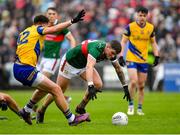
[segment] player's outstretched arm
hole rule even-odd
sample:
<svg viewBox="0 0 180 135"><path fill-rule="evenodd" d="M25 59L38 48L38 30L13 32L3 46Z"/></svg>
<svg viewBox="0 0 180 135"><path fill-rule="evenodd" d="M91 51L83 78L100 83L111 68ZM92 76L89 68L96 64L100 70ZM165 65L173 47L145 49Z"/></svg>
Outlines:
<svg viewBox="0 0 180 135"><path fill-rule="evenodd" d="M123 98L123 99L127 99L125 100L130 101L131 100L128 88L128 85L125 79L124 73L120 65L119 64L118 60L116 60L112 62L113 67L114 67L119 79L121 82L124 90L124 94L125 94Z"/></svg>
<svg viewBox="0 0 180 135"><path fill-rule="evenodd" d="M112 62L113 67L114 67L119 79L124 87L125 84L126 86L127 84L125 78L124 73L121 67L118 62L118 60L116 60Z"/></svg>
<svg viewBox="0 0 180 135"><path fill-rule="evenodd" d="M94 58L93 59L91 55L88 55L87 59L86 72L86 79L88 83L88 98L92 99L93 100L97 98L96 93L97 93L95 87L94 88L93 77L93 73L94 67L96 63L96 60Z"/></svg>
<svg viewBox="0 0 180 135"><path fill-rule="evenodd" d="M56 32L61 31L61 30L70 26L75 23L80 22L78 21L83 21L84 19L83 18L85 15L85 10L84 9L80 11L76 17L68 21L58 24L54 26L48 27L44 29L43 34L47 34Z"/></svg>

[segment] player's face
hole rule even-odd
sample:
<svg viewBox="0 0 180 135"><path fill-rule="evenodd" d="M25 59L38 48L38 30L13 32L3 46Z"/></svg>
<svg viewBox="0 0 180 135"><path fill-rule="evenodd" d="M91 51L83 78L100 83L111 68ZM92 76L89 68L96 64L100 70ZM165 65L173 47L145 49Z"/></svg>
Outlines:
<svg viewBox="0 0 180 135"><path fill-rule="evenodd" d="M48 10L46 14L47 18L49 19L49 23L52 24L54 24L55 20L58 19L58 13L56 11L52 10Z"/></svg>
<svg viewBox="0 0 180 135"><path fill-rule="evenodd" d="M109 44L106 48L105 53L107 58L110 59L114 58L116 55L116 51L114 49L113 50Z"/></svg>
<svg viewBox="0 0 180 135"><path fill-rule="evenodd" d="M147 14L146 13L138 12L137 15L137 21L140 25L144 25L146 22L147 18Z"/></svg>

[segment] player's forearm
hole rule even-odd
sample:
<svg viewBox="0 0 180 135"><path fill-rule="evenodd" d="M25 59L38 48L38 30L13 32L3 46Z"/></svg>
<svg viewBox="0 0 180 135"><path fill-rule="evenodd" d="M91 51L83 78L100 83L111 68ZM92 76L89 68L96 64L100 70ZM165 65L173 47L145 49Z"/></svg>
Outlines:
<svg viewBox="0 0 180 135"><path fill-rule="evenodd" d="M86 79L88 83L88 85L93 85L93 73L94 67L96 63L96 61L89 53L87 59L86 72Z"/></svg>
<svg viewBox="0 0 180 135"><path fill-rule="evenodd" d="M70 41L71 48L74 48L76 45L76 41L73 37Z"/></svg>
<svg viewBox="0 0 180 135"><path fill-rule="evenodd" d="M74 48L76 45L76 41L74 37L70 31L66 36L66 40L67 38L71 46L71 48Z"/></svg>
<svg viewBox="0 0 180 135"><path fill-rule="evenodd" d="M11 99L10 98L7 102L10 109L18 115L20 114L18 113L20 109L19 108L15 100Z"/></svg>
<svg viewBox="0 0 180 135"><path fill-rule="evenodd" d="M88 85L93 85L93 67L91 66L87 66L86 69L86 78Z"/></svg>
<svg viewBox="0 0 180 135"><path fill-rule="evenodd" d="M68 27L72 25L71 20L61 23L58 24L50 27L47 27L43 32L43 34L47 34L57 32L63 30L63 29Z"/></svg>
<svg viewBox="0 0 180 135"><path fill-rule="evenodd" d="M127 85L127 84L124 73L118 62L114 62L116 63L112 63L112 64L114 67L119 79L121 82L123 86Z"/></svg>
<svg viewBox="0 0 180 135"><path fill-rule="evenodd" d="M126 46L128 40L126 38L122 38L121 43L121 49L122 47L120 54L120 56L123 56L124 52L124 50Z"/></svg>

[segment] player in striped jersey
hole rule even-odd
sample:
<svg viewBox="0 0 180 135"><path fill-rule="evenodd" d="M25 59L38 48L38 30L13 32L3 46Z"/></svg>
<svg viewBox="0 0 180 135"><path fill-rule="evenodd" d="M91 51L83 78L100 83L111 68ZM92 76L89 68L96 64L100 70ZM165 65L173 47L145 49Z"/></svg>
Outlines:
<svg viewBox="0 0 180 135"><path fill-rule="evenodd" d="M72 114L66 101L64 97L64 95L60 87L48 78L38 71L37 71L36 67L39 56L41 51L43 47L43 43L45 36L45 34L53 33L61 30L73 24L83 20L83 18L85 15L85 11L83 10L79 12L79 13L74 19L55 25L56 26L47 27L48 25L49 19L43 15L39 15L34 18L34 24L31 26L27 28L22 32L19 35L17 43L16 58L13 69L14 77L20 82L24 85L37 88L38 92L33 93L32 97L22 110L19 111L20 116L24 119L24 121L31 125L32 123L30 115L31 112L36 103L40 101L47 93L51 93L53 95L55 102L57 106L64 114L70 126L76 125L82 122L86 121L89 116L89 114L81 115L76 115Z"/></svg>
<svg viewBox="0 0 180 135"><path fill-rule="evenodd" d="M148 11L147 9L143 7L139 7L137 10L137 16L136 21L133 22L128 25L125 29L122 39L121 43L122 47L122 52L121 52L119 61L122 66L126 65L123 59L123 56L125 45L129 44L128 45L128 50L126 56L126 60L128 71L130 82L130 91L131 99L132 99L129 103L127 115L134 115L134 103L133 101L135 93L136 88L137 88L139 93L137 114L140 115L144 115L143 111L142 110L142 106L144 98L144 89L145 83L147 76L148 65L147 61L148 53L148 45L152 45L153 51L153 52L155 56L154 66L158 65L159 59L159 54L157 44L155 39L155 35L154 26L150 23L146 21L147 19Z"/></svg>
<svg viewBox="0 0 180 135"><path fill-rule="evenodd" d="M72 48L76 46L76 42L74 37L70 31L66 28L65 28L62 30L54 33L46 34L45 38L44 43L43 55L39 65L37 67L46 77L50 78L54 75L58 68L60 64L60 50L63 42L65 38L68 39L69 42ZM56 8L52 7L51 7L47 9L46 15L49 20L49 26L53 26L58 24L60 16L59 16ZM36 117L37 123L43 123L44 119L44 117L38 117L40 116L44 116L44 114L39 114L43 112L40 110L44 110L46 109L43 105L41 109L40 107L37 111L37 119ZM66 99L68 103L70 102L71 98L72 97L65 96ZM51 103L50 101L49 103Z"/></svg>

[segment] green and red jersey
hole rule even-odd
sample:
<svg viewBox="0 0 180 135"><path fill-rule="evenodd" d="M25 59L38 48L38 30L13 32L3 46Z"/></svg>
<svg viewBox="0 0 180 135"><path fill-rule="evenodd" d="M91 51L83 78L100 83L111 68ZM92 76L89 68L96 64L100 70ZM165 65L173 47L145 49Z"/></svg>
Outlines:
<svg viewBox="0 0 180 135"><path fill-rule="evenodd" d="M47 34L44 42L44 50L43 50L44 52L43 57L48 58L60 58L60 53L61 45L64 39L66 34L70 32L69 31L68 29L63 29L62 31L51 34Z"/></svg>
<svg viewBox="0 0 180 135"><path fill-rule="evenodd" d="M87 61L87 55L89 54L94 58L95 58L97 62L102 61L106 59L104 52L104 51L106 44L105 42L98 40L87 40L81 43L81 44L76 46L76 47L69 50L66 54L66 61L72 66L78 69L80 69L86 67Z"/></svg>

